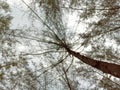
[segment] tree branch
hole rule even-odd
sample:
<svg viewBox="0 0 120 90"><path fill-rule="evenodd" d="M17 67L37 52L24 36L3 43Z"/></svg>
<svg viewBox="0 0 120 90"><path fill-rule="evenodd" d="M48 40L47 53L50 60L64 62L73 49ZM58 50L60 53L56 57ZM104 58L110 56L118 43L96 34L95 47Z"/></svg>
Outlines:
<svg viewBox="0 0 120 90"><path fill-rule="evenodd" d="M73 51L68 48L65 47L66 51L70 54L82 61L87 64L103 72L104 73L106 73L116 77L120 78L120 65L112 63L105 62L92 59L80 54L77 52Z"/></svg>

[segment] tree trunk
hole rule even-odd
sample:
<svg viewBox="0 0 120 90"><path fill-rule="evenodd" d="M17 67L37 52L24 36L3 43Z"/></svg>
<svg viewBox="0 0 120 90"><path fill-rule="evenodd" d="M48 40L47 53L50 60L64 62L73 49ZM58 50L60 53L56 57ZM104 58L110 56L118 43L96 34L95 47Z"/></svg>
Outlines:
<svg viewBox="0 0 120 90"><path fill-rule="evenodd" d="M85 63L97 69L102 71L103 72L114 76L120 78L120 65L115 64L111 63L109 63L105 62L92 59L80 54L77 52L73 51L66 47L65 49L66 49L68 53L74 56Z"/></svg>

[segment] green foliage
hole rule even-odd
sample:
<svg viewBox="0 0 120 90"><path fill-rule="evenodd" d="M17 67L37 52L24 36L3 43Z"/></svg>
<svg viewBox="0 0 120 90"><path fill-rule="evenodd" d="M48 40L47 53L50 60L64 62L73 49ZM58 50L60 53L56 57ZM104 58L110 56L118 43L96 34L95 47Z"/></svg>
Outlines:
<svg viewBox="0 0 120 90"><path fill-rule="evenodd" d="M2 9L7 12L11 10L10 9L8 3L4 2L6 1L0 0L0 9Z"/></svg>
<svg viewBox="0 0 120 90"><path fill-rule="evenodd" d="M58 0L40 0L39 3L40 7L43 7L45 14L47 20L49 20L49 18L51 18L55 19L59 18L60 15L61 17L60 3L62 3Z"/></svg>
<svg viewBox="0 0 120 90"><path fill-rule="evenodd" d="M10 9L8 4L4 1L2 1L0 0L0 33L4 32L4 31L9 29L9 27L12 17L10 15Z"/></svg>

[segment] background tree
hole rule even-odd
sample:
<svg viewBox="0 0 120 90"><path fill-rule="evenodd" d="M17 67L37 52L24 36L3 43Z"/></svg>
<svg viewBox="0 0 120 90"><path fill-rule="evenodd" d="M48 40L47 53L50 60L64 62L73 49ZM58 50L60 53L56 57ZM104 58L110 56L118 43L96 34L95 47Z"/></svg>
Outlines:
<svg viewBox="0 0 120 90"><path fill-rule="evenodd" d="M21 30L16 29L5 33L10 37L18 42L11 45L12 47L7 47L6 53L6 58L3 60L9 60L8 64L1 65L3 69L0 71L5 72L5 70L9 73L4 73L0 75L6 78L1 78L1 84L3 88L8 89L22 89L45 90L50 89L54 90L58 89L63 90L63 89L68 90L89 89L98 89L102 88L113 89L119 90L120 86L119 84L114 82L120 81L115 78L112 83L110 76L108 79L107 75L95 69L95 68L99 69L104 72L111 74L119 78L119 67L120 69L119 60L119 47L117 47L119 40L119 26L114 23L119 23L119 21L116 22L116 17L119 17L119 5L116 3L120 2L116 0L109 1L111 0L93 0L89 1L75 0L64 1L56 0L35 0L29 4L23 1L23 2L29 9L33 13L30 13L31 17L34 21L30 27L26 29L24 28ZM74 28L69 28L68 22L69 18L68 16L71 14L73 15L75 13L76 15L76 22ZM21 44L27 46L27 50L23 52L18 53L16 48L13 47L17 44ZM78 26L82 23L86 23L86 29L81 34ZM88 86L82 87L83 81L88 81ZM40 21L39 25L36 28L35 21ZM116 67L113 69L109 69L108 66ZM111 39L114 45L108 45L108 43L111 43ZM105 82L107 79L110 83ZM118 69L114 74L116 68ZM104 63L108 61L110 63ZM11 70L15 69L14 72ZM115 24L114 26L111 24ZM78 59L74 58L77 57ZM113 72L110 71L113 70ZM102 79L99 78L102 77Z"/></svg>
<svg viewBox="0 0 120 90"><path fill-rule="evenodd" d="M24 89L23 88L27 90L31 89L32 90L37 90L35 89L40 87L37 87L36 81L31 78L34 78L35 76L35 72L34 75L30 69L30 67L29 69L27 65L29 64L28 63L25 57L22 56L20 52L17 51L16 45L19 44L21 44L16 40L18 39L14 37L15 30L10 29L10 27L11 21L13 17L11 15L11 11L8 3L3 0L0 0L0 89L3 90L14 90L18 88L20 89Z"/></svg>

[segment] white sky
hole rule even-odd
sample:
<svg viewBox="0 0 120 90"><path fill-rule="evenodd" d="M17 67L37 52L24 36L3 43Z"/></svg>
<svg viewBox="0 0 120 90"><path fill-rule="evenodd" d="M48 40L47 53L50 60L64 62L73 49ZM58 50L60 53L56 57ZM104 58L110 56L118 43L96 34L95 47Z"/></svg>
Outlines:
<svg viewBox="0 0 120 90"><path fill-rule="evenodd" d="M12 10L11 9L12 13L13 18L14 17L12 21L11 28L17 28L25 26L30 26L31 23L29 22L29 18L26 12L24 12L26 8L24 4L22 4L21 0L7 0L8 4L9 3ZM75 26L75 24L77 19L76 16L77 18L76 14L72 14L68 16L69 18L68 23L69 21L68 27L70 28L74 28ZM81 23L78 27L77 32L80 33L84 32L85 30L85 24ZM22 51L26 50L26 47L22 45L17 45L18 49L18 51L22 52ZM90 85L90 84L84 81L85 82L81 81L83 82L81 83L84 87L88 85L89 87ZM23 0L27 3L29 3L30 0Z"/></svg>
<svg viewBox="0 0 120 90"><path fill-rule="evenodd" d="M7 1L10 5L12 13L11 11L11 13L13 17L11 25L11 29L20 29L24 27L27 28L28 27L29 28L30 27L32 22L31 22L29 18L28 13L26 10L26 7L22 1L22 0L7 0ZM67 15L69 19L68 22L69 22L68 25L69 28L77 32L78 33L83 33L85 30L85 24L81 23L77 26L76 26L77 21L78 23L78 18L79 18L76 13L71 14ZM19 46L18 51L20 50L21 52L25 50L24 46ZM40 26L39 22L34 22L34 23L37 27L35 28L39 28ZM30 0L24 0L26 3L29 3ZM77 30L76 28L77 27Z"/></svg>
<svg viewBox="0 0 120 90"><path fill-rule="evenodd" d="M30 24L29 17L27 16L27 12L25 12L26 8L27 7L23 4L22 0L7 0L8 4L9 3L12 10L12 16L14 17L12 21L11 28L15 28L18 27L16 28L26 26L30 26L31 22ZM68 21L69 23L68 22L68 27L71 28L75 29L76 28L75 24L76 23L78 18L76 13L75 13L68 15L69 19ZM85 30L85 24L81 23L80 23L78 27L77 28L78 28L77 31L79 33L86 31ZM23 0L27 3L28 3L31 1L29 0Z"/></svg>
<svg viewBox="0 0 120 90"><path fill-rule="evenodd" d="M19 3L23 0L7 0L7 2L10 4L14 4ZM29 3L30 0L24 0L26 3Z"/></svg>
<svg viewBox="0 0 120 90"><path fill-rule="evenodd" d="M11 28L20 28L24 26L30 26L30 21L29 23L28 15L26 10L26 6L20 1L22 0L7 0L8 4L9 3L11 10L11 14L13 17L12 21ZM28 3L29 0L23 0Z"/></svg>

